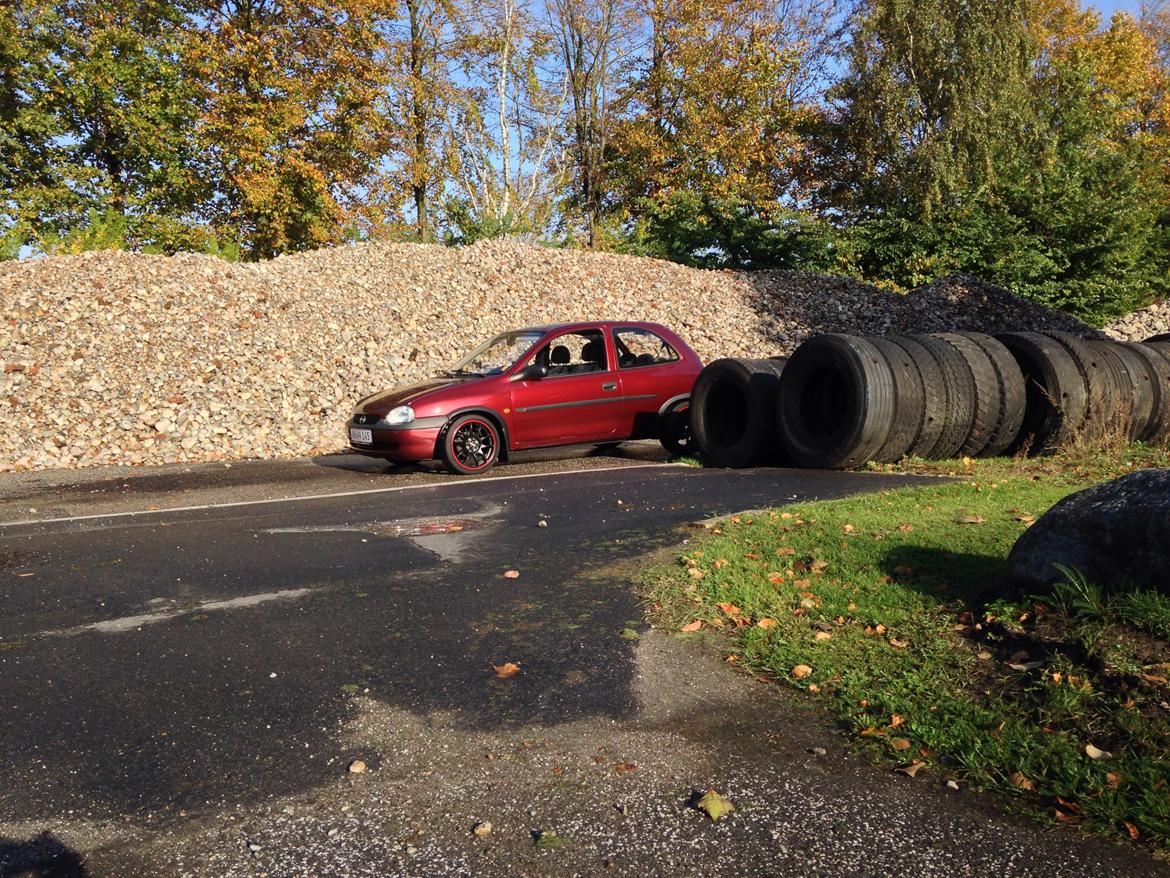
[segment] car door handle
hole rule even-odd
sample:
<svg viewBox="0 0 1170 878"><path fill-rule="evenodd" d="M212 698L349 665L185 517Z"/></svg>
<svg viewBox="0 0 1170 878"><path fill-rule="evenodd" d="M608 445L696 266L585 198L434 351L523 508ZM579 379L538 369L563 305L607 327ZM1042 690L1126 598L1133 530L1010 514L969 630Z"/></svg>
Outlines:
<svg viewBox="0 0 1170 878"><path fill-rule="evenodd" d="M617 386L616 382L607 382L602 385L602 391L613 391L617 390Z"/></svg>

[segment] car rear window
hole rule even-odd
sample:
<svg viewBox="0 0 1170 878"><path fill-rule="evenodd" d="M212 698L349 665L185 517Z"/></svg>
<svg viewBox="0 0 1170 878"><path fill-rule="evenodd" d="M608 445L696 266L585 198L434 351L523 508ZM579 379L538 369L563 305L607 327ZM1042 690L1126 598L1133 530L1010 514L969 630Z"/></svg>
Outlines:
<svg viewBox="0 0 1170 878"><path fill-rule="evenodd" d="M649 330L640 328L626 328L614 330L614 337L619 359L620 368L625 369L664 364L677 361L679 356L672 346L657 334Z"/></svg>

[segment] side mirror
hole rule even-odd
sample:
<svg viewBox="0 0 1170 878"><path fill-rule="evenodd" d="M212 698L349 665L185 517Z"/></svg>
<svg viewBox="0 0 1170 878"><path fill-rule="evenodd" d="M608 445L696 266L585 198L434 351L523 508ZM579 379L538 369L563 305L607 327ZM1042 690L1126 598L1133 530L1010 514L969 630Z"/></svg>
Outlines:
<svg viewBox="0 0 1170 878"><path fill-rule="evenodd" d="M522 370L520 374L523 380L539 380L545 378L549 373L548 366L540 363L536 363L529 366Z"/></svg>

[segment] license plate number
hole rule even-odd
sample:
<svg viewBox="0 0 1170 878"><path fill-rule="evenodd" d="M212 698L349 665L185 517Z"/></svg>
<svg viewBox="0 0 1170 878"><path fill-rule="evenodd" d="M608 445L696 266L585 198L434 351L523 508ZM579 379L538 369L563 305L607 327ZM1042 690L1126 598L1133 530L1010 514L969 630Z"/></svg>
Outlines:
<svg viewBox="0 0 1170 878"><path fill-rule="evenodd" d="M367 429L349 428L350 440L355 443L364 444L372 444L373 441L372 430Z"/></svg>

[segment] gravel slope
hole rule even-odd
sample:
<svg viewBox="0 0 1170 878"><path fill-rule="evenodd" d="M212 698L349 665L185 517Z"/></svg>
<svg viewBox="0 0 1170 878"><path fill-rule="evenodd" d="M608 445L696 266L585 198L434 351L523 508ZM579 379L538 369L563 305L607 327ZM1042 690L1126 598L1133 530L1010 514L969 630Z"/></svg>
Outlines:
<svg viewBox="0 0 1170 878"><path fill-rule="evenodd" d="M532 247L509 241L491 241L463 248L408 244L357 245L288 256L257 264L232 264L198 254L163 257L112 251L0 264L0 413L7 427L0 436L0 471L108 464L139 464L301 456L342 446L342 426L352 402L373 390L411 381L449 364L478 341L518 325L585 319L648 319L677 329L703 357L786 355L811 334L829 331L872 333L950 329L1053 328L1090 332L1080 322L966 277L949 278L904 297L855 281L790 272L703 271L638 257Z"/></svg>

